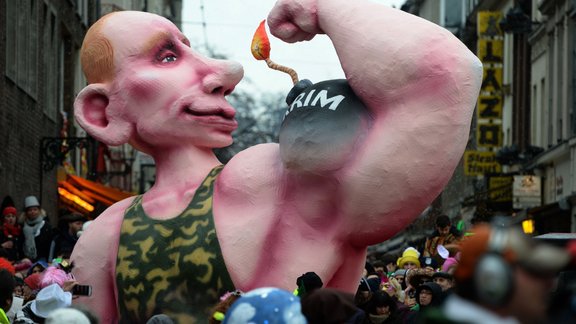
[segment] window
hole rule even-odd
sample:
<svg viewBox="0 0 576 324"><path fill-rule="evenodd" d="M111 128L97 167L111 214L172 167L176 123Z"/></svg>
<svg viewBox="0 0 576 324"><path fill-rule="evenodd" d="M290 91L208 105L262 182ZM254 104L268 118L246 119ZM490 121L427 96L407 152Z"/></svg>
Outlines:
<svg viewBox="0 0 576 324"><path fill-rule="evenodd" d="M22 0L20 1L6 1L6 64L5 73L7 77L34 99L37 99L38 77L37 71L38 65L38 5L37 1L31 0Z"/></svg>
<svg viewBox="0 0 576 324"><path fill-rule="evenodd" d="M59 25L55 13L46 5L44 5L43 36L43 62L45 71L44 76L44 88L45 92L44 99L44 114L55 122L57 119L57 114L62 103L61 98L61 91L63 90L61 85L63 77L62 68L62 56L64 52L62 48Z"/></svg>
<svg viewBox="0 0 576 324"><path fill-rule="evenodd" d="M448 27L454 27L458 28L464 25L463 18L463 1L459 0L446 0L444 9L445 11L443 26Z"/></svg>

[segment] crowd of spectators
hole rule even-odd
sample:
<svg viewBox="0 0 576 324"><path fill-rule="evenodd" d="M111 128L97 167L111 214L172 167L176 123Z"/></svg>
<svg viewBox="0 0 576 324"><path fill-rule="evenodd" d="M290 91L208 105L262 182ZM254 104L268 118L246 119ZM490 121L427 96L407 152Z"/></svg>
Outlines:
<svg viewBox="0 0 576 324"><path fill-rule="evenodd" d="M309 323L359 323L366 324L389 323L544 323L554 320L576 320L576 307L566 302L566 307L550 307L550 299L561 289L553 283L572 284L557 280L560 271L569 272L574 266L574 241L571 249L548 246L525 235L516 227L508 225L486 224L477 226L465 237L455 230L446 215L436 219L436 229L422 249L407 247L398 255L388 253L376 259L367 260L355 294L325 287L331 278L321 278L314 272L308 272L295 279L294 293L279 293L292 311L295 300L299 302L298 313L303 316L275 322L280 323L301 323L300 318ZM13 205L2 206L2 217L0 259L0 323L99 323L98 319L89 310L73 304L77 283L71 274L70 254L86 220L82 215L73 213L62 217L57 228L53 229L37 198L31 195L24 199L24 209L21 214ZM229 311L247 294L236 291L226 294L207 316L208 323L225 323L231 316ZM155 314L147 323L172 323L170 317L165 314ZM261 310L259 317L266 318L276 314ZM245 308L235 307L235 317ZM250 308L256 317L259 305ZM564 299L574 299L575 295L564 295Z"/></svg>

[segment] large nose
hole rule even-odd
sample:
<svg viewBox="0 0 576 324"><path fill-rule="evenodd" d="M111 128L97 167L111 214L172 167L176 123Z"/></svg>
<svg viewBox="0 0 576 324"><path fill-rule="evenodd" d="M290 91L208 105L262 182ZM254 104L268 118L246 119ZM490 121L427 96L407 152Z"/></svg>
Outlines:
<svg viewBox="0 0 576 324"><path fill-rule="evenodd" d="M239 63L233 61L212 59L208 58L207 61L207 70L203 80L203 88L206 93L227 95L232 92L235 87L240 81L242 78L244 73L243 68Z"/></svg>

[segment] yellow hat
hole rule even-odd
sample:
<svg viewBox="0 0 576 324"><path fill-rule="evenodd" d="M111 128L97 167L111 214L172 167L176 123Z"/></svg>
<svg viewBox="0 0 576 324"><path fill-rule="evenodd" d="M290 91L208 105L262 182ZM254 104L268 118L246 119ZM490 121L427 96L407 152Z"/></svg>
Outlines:
<svg viewBox="0 0 576 324"><path fill-rule="evenodd" d="M404 251L401 257L397 259L397 264L399 268L403 268L405 263L410 262L414 263L415 264L419 267L420 267L420 263L419 258L420 254L416 249L412 247L407 247Z"/></svg>

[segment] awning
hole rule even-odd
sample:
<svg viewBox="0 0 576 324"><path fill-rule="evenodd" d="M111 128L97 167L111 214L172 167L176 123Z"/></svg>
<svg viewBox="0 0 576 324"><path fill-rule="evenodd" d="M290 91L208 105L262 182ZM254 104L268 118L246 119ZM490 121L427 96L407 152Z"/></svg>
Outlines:
<svg viewBox="0 0 576 324"><path fill-rule="evenodd" d="M79 177L71 175L67 175L66 180L58 182L58 189L60 200L68 209L85 214L89 214L96 210L98 206L103 207L108 207L119 201L134 195L133 193L127 192Z"/></svg>

